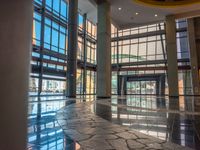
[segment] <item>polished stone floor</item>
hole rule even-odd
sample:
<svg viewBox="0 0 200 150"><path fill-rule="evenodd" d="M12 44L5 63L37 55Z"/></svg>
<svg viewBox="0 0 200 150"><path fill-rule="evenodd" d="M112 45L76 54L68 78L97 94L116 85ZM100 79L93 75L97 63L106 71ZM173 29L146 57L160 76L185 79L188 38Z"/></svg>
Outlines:
<svg viewBox="0 0 200 150"><path fill-rule="evenodd" d="M29 99L28 112L28 150L68 150L79 149L80 145L73 140L71 139L63 133L63 131L59 125L58 126L57 120L55 116L57 111L63 107L75 102L74 101L73 99L66 99L66 97L62 96L44 96L39 98L37 97L30 97ZM90 101L94 99L94 96L79 96L81 97L77 97L76 101L79 102L86 101Z"/></svg>
<svg viewBox="0 0 200 150"><path fill-rule="evenodd" d="M110 114L110 116L101 115L99 112L98 115L117 124L123 125L140 132L163 140L168 141L179 144L179 145L186 146L190 147L194 149L200 149L200 98L196 97L197 98L191 97L181 97L178 99L168 99L167 97L141 96L129 96L125 97L116 97L111 100L105 100L97 101L97 105L100 110L104 110L108 111L104 114Z"/></svg>
<svg viewBox="0 0 200 150"><path fill-rule="evenodd" d="M162 97L146 96L133 96L121 97L113 96L113 99L99 100L92 102L87 102L92 113L84 114L89 117L94 115L101 120L103 118L109 121L112 127L115 124L123 125L119 127L126 132L131 131L131 136L135 135L137 140L135 141L131 139L126 140L129 144L128 148L135 145L141 149L144 149L143 145L148 144L150 149L160 148L161 149L165 149L159 144L164 144L163 140L181 145L190 147L194 149L200 149L199 130L200 132L200 101L198 98L190 97L181 97L178 99L170 99ZM75 104L70 105L68 104L75 102L73 99L69 100L64 97L44 97L39 99L35 98L30 98L28 120L29 118L28 133L28 149L41 150L46 150L50 149L55 150L70 150L83 148L82 144L77 139L77 143L70 137L71 133L64 128L65 132L63 130L58 124L55 116L58 110L62 110L61 108L74 105ZM124 142L122 139L115 143L114 135L106 137L110 140L109 145L114 146L120 143L122 146ZM85 100L81 97L76 99L76 106L77 105L82 105L84 101L93 101L93 97L87 97ZM149 143L144 139L148 139L146 135L154 136ZM121 133L118 133L117 137L121 136L124 137L124 133L118 128ZM85 136L83 137L78 134L74 134L80 138L88 138ZM66 121L61 121L62 126L66 125ZM143 141L138 141L141 135L143 136ZM101 135L95 137L97 140L103 136ZM65 120L72 114L70 112L69 115L65 116ZM105 133L101 130L98 130L98 133ZM88 129L87 132L95 132ZM177 147L180 147L172 144L171 146ZM71 122L72 128L74 123ZM99 148L93 147L94 150ZM83 144L87 146L87 143ZM101 143L102 146L105 143ZM92 144L96 143L89 143Z"/></svg>
<svg viewBox="0 0 200 150"><path fill-rule="evenodd" d="M60 109L61 107L65 106L65 101L55 101L53 102L44 102L38 103L40 102L35 102L29 103L28 122L28 149L32 150L45 150L52 149L50 150L57 149L63 149L64 145L65 137L62 130L59 126L57 122L55 117L56 111Z"/></svg>

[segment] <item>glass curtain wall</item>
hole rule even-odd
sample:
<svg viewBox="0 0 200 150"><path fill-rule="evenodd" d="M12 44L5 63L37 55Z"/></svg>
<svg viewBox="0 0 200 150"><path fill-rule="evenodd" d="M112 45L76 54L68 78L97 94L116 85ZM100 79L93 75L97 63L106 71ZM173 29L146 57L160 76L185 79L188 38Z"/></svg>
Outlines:
<svg viewBox="0 0 200 150"><path fill-rule="evenodd" d="M165 94L168 94L168 88L166 67L167 59L166 53L165 32L165 26L164 22L160 22L162 23L148 25L139 27L121 30L118 30L112 25L112 61L113 65L116 69L112 72L112 94L117 94L117 75L132 75L155 74L165 74L166 78L165 90ZM191 72L188 68L189 64L189 54L187 34L187 24L185 20L177 20L177 56L179 68L178 76L179 78L179 95L187 95L192 94L191 77ZM142 81L140 82L132 82L128 83L127 88L128 94L156 94L155 89L155 82L151 81Z"/></svg>
<svg viewBox="0 0 200 150"><path fill-rule="evenodd" d="M67 28L68 22L68 5L66 0L34 0L34 8L33 31L33 38L32 42L33 46L32 57L31 63L32 67L30 78L29 95L38 95L40 80L42 83L42 88L41 95L61 95L65 94L66 88L66 81L67 61L66 59L68 43L68 32ZM91 73L87 73L86 81L87 87L87 94L95 94L95 82L96 77L95 69L89 69L87 66L93 66L90 68L95 68L96 62L96 25L92 23L88 20L86 20L86 50L84 47L83 36L84 31L83 26L84 21L83 16L79 14L78 51L77 60L78 58L77 83L77 94L83 94L83 77L84 67L80 64L84 64L84 48L86 51L87 57L87 63L85 70Z"/></svg>
<svg viewBox="0 0 200 150"><path fill-rule="evenodd" d="M66 81L67 61L66 59L68 43L67 39L68 33L67 27L68 23L68 3L64 0L34 0L33 40L32 41L33 47L31 64L32 68L30 79L30 95L37 95L39 90L39 84L42 77L42 95L57 95L64 94L66 89ZM112 59L112 64L115 68L112 73L112 94L117 94L117 76L122 75L155 74L162 73L166 74L166 95L168 91L166 67L166 62L167 56L166 56L165 33L165 25L162 21L161 23L131 28L130 29L118 30L112 24L112 41L111 45ZM95 72L96 64L96 35L97 29L95 24L88 20L86 20L86 33L84 27L84 19L83 15L79 14L79 25L78 48L78 53L77 57L78 61L77 80L77 94L96 94L96 70ZM187 25L185 20L177 20L177 54L179 69L178 75L179 79L179 93L184 95L192 94L191 78L191 72L189 68L189 57L187 33ZM131 93L138 93L138 84L141 88L146 87L144 94L156 93L152 90L155 86L153 82L141 82L140 84L133 82L127 86L127 90ZM86 87L86 93L84 93L84 83ZM86 66L82 65L86 62Z"/></svg>
<svg viewBox="0 0 200 150"><path fill-rule="evenodd" d="M177 32L177 55L178 59L186 60L178 63L179 66L189 66L190 68L190 61L189 63L190 56L189 49L188 38L188 34L186 30L184 31L181 29L187 28L187 24L185 19L181 20L178 20L177 23L177 30L182 30L182 32ZM192 80L191 74L191 70L189 69L183 69L185 70L180 70L178 71L179 87L179 94L182 95L192 95L193 93L192 85L191 78Z"/></svg>

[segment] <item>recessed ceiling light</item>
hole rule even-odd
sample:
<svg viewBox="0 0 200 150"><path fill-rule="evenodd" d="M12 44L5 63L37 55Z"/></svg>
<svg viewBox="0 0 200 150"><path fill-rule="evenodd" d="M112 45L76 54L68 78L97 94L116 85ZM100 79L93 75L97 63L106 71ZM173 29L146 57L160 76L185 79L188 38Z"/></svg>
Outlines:
<svg viewBox="0 0 200 150"><path fill-rule="evenodd" d="M118 10L122 10L121 6L120 8L119 6Z"/></svg>
<svg viewBox="0 0 200 150"><path fill-rule="evenodd" d="M134 14L139 15L139 13L137 12Z"/></svg>
<svg viewBox="0 0 200 150"><path fill-rule="evenodd" d="M156 14L153 16L158 17L158 15Z"/></svg>

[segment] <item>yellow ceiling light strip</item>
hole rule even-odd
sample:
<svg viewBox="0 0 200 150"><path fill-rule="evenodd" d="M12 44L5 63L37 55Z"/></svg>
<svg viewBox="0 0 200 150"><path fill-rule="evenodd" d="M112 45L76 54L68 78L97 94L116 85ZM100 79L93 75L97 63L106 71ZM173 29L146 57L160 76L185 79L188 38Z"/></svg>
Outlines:
<svg viewBox="0 0 200 150"><path fill-rule="evenodd" d="M200 5L200 0L183 0L175 1L177 0L171 1L167 1L169 0L164 1L150 0L134 0L132 1L147 5L161 7L167 8L172 7L177 7L186 6L199 3Z"/></svg>

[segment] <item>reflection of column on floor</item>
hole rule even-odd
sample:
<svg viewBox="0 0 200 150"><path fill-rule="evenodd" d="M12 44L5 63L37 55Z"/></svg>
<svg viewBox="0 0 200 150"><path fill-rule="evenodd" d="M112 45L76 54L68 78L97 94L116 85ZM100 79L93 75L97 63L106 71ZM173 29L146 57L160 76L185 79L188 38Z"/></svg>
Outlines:
<svg viewBox="0 0 200 150"><path fill-rule="evenodd" d="M170 141L175 142L178 142L176 141L175 141L175 137L178 137L180 134L180 130L179 126L177 129L177 123L179 120L179 118L177 118L177 114L171 113L169 113L168 118L168 124L170 131L170 136L169 134ZM175 110L179 111L179 99L177 98L170 98L169 101L169 110ZM176 120L176 124L175 122Z"/></svg>
<svg viewBox="0 0 200 150"><path fill-rule="evenodd" d="M166 109L166 99L162 97L157 97L156 100L156 104L158 109Z"/></svg>
<svg viewBox="0 0 200 150"><path fill-rule="evenodd" d="M178 88L178 72L177 55L177 51L176 34L176 26L175 17L173 16L167 16L166 19L166 37L167 55L167 60L168 68L167 73L168 77L169 95L170 96L177 96L179 95Z"/></svg>
<svg viewBox="0 0 200 150"><path fill-rule="evenodd" d="M194 115L196 116L193 116L194 123L197 134L200 135L200 127L199 123L200 117L199 115ZM198 100L199 99L194 97L193 100L193 111L196 112L200 112L200 101ZM196 136L195 135L194 140L196 147L200 147L200 140L198 136Z"/></svg>
<svg viewBox="0 0 200 150"><path fill-rule="evenodd" d="M112 118L112 116L111 105L102 105L97 103L96 106L96 115L97 115L105 119L110 121Z"/></svg>
<svg viewBox="0 0 200 150"><path fill-rule="evenodd" d="M181 136L181 131L180 127L181 127L179 114L171 113L169 113L168 118L168 122L169 120L168 124L172 127L170 129L171 133L170 137L170 141L181 144L180 142ZM179 111L180 110L180 106L179 99L177 98L170 98L169 101L169 110L175 110Z"/></svg>
<svg viewBox="0 0 200 150"><path fill-rule="evenodd" d="M127 107L125 110L123 107L123 109L119 107L117 107L117 120L120 124L124 122L120 122L124 119L122 118L121 117L121 113L122 115L123 116L128 115L127 111ZM117 102L118 105L122 105L127 106L127 97L118 97Z"/></svg>
<svg viewBox="0 0 200 150"><path fill-rule="evenodd" d="M37 106L37 110L36 125L36 143L39 144L40 144L41 140L41 125L42 127L41 122L41 103L38 103ZM39 98L38 97L38 101L42 101L40 100L39 99L41 98Z"/></svg>
<svg viewBox="0 0 200 150"><path fill-rule="evenodd" d="M179 98L176 98L172 97L174 98L169 98L169 110L172 110L170 109L175 110L179 110Z"/></svg>
<svg viewBox="0 0 200 150"><path fill-rule="evenodd" d="M198 64L198 61L200 61L198 56L198 52L200 49L197 49L197 45L199 48L200 43L195 41L198 41L195 39L199 38L200 34L200 18L195 18L197 19L191 18L187 20L188 24L188 36L190 52L190 60L191 66L192 82L193 93L194 95L198 95L200 94L199 73L199 68L200 64Z"/></svg>
<svg viewBox="0 0 200 150"><path fill-rule="evenodd" d="M77 146L80 146L75 144L77 143L73 140L67 137L66 138L64 141L65 141L65 149L68 150L77 150Z"/></svg>

